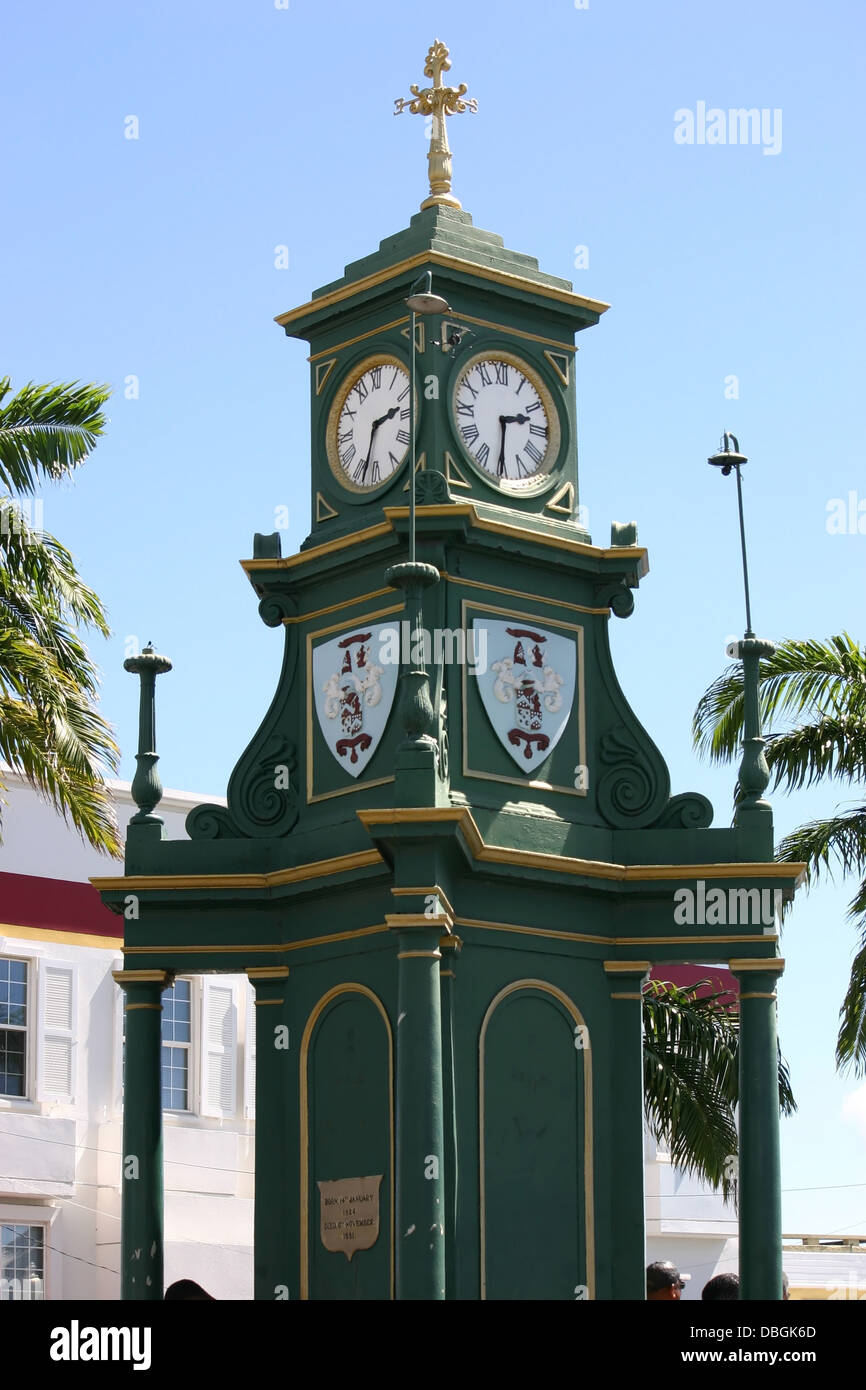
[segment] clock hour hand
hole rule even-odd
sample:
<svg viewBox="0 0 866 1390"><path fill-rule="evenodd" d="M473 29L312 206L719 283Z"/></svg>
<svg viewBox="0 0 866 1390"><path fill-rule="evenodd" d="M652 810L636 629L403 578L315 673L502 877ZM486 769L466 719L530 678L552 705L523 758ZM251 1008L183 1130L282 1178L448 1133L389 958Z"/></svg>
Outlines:
<svg viewBox="0 0 866 1390"><path fill-rule="evenodd" d="M500 423L504 425L512 423L524 424L529 423L529 417L522 414L518 414L513 416L500 416Z"/></svg>

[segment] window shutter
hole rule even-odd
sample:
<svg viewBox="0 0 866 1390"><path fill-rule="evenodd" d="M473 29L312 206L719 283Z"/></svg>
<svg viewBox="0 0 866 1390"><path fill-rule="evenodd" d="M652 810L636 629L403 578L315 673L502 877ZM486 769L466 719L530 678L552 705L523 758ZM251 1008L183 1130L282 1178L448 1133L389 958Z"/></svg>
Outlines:
<svg viewBox="0 0 866 1390"><path fill-rule="evenodd" d="M40 1002L39 1017L40 1039L37 1088L40 1101L51 1099L73 1102L75 1083L76 1004L75 971L72 967L41 962L39 973L39 990Z"/></svg>
<svg viewBox="0 0 866 1390"><path fill-rule="evenodd" d="M236 1014L233 986L204 979L203 984L201 1089L201 1112L205 1115L220 1117L234 1116L236 1112Z"/></svg>
<svg viewBox="0 0 866 1390"><path fill-rule="evenodd" d="M246 996L245 1037L245 1078L244 1082L245 1098L245 1115L251 1119L255 1117L256 1048L256 1025L255 988L248 982Z"/></svg>

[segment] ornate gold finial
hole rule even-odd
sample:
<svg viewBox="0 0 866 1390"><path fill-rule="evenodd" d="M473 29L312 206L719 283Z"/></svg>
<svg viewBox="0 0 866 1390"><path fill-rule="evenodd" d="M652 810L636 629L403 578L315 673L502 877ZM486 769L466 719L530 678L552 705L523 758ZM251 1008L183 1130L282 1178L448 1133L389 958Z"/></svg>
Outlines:
<svg viewBox="0 0 866 1390"><path fill-rule="evenodd" d="M433 80L433 86L421 90L417 84L410 84L411 99L395 98L395 116L407 109L412 113L432 116L432 127L428 159L430 194L421 204L422 210L438 203L460 209L461 203L451 192L452 159L447 137L446 116L467 111L477 112L477 99L463 99L468 88L463 83L458 88L442 86L442 73L450 70L449 51L438 38L428 50L424 71L425 75Z"/></svg>

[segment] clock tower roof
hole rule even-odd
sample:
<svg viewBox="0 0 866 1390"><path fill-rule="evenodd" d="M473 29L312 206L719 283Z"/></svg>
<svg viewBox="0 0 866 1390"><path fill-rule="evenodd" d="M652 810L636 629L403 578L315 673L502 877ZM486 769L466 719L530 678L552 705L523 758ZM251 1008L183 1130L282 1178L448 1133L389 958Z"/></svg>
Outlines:
<svg viewBox="0 0 866 1390"><path fill-rule="evenodd" d="M377 251L347 265L341 277L317 289L309 302L275 318L289 336L307 338L317 335L336 315L344 315L358 299L392 298L400 292L404 281L414 280L424 268L437 269L437 283L452 278L486 282L491 290L526 303L528 297L556 316L568 320L573 332L594 325L610 305L575 293L569 280L542 272L535 257L507 249L501 236L475 227L469 213L442 203L424 208L411 218L409 227L382 240Z"/></svg>

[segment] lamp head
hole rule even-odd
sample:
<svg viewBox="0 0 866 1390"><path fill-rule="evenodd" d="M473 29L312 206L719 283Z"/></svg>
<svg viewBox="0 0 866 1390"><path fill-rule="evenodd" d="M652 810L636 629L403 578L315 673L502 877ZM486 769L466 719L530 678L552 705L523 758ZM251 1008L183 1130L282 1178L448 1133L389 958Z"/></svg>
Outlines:
<svg viewBox="0 0 866 1390"><path fill-rule="evenodd" d="M739 452L739 445L736 436L727 431L723 433L720 450L708 458L708 464L721 468L723 476L728 476L734 467L738 468L748 462L747 457Z"/></svg>
<svg viewBox="0 0 866 1390"><path fill-rule="evenodd" d="M445 299L432 291L432 272L428 271L411 286L410 294L404 301L413 313L424 315L446 314L451 312L450 306ZM416 288L423 282L423 286L420 290Z"/></svg>

